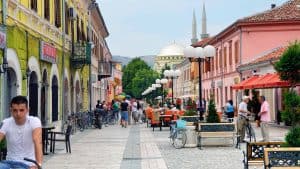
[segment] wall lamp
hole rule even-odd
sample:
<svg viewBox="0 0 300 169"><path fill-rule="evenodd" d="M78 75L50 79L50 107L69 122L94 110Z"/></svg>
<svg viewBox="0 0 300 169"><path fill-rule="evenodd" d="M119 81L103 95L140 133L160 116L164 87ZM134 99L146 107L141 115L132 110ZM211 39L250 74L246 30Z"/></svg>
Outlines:
<svg viewBox="0 0 300 169"><path fill-rule="evenodd" d="M8 67L8 63L6 58L4 56L3 61L3 62L1 66L0 67L0 74L3 73L5 73L7 71Z"/></svg>

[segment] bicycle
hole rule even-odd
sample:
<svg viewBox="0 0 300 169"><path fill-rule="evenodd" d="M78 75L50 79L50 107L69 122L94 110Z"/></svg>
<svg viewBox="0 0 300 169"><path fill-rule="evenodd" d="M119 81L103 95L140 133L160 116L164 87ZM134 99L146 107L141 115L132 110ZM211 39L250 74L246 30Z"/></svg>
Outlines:
<svg viewBox="0 0 300 169"><path fill-rule="evenodd" d="M248 138L249 136L250 142L253 140L255 141L253 142L256 142L256 138L254 129L253 129L251 124L249 120L250 119L246 119L247 121L247 125L245 127L246 132L247 136Z"/></svg>
<svg viewBox="0 0 300 169"><path fill-rule="evenodd" d="M176 122L171 122L170 125L171 129L170 132L170 136L169 136L171 144L177 149L183 148L185 146L187 138L185 131L185 128L177 128L176 126Z"/></svg>
<svg viewBox="0 0 300 169"><path fill-rule="evenodd" d="M35 160L27 158L24 158L25 161L28 161L33 163L39 168L37 169L42 169L42 168Z"/></svg>

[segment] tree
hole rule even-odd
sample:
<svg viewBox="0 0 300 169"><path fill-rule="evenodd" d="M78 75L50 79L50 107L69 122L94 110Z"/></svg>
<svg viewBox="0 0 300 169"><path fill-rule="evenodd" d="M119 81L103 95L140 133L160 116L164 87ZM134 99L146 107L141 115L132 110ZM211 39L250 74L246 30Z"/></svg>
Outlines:
<svg viewBox="0 0 300 169"><path fill-rule="evenodd" d="M293 87L298 83L300 82L300 43L296 41L292 44L291 44L283 54L280 59L274 66L275 70L277 71L280 76L280 79L289 81L292 85ZM291 123L293 127L291 128L285 138L286 142L289 146L298 146L300 145L300 141L299 137L300 133L300 126L299 128L300 120L300 97L295 91L291 90L284 95L284 100L285 108L282 113L282 117L285 122L287 123Z"/></svg>
<svg viewBox="0 0 300 169"><path fill-rule="evenodd" d="M141 94L147 87L151 86L152 82L153 84L158 77L159 79L159 74L153 70L151 69L140 69L142 70L137 70L137 71L134 78L132 79L131 84L131 91L130 91L133 97L134 96L136 98L141 98ZM156 97L156 96L157 95L153 96Z"/></svg>
<svg viewBox="0 0 300 169"><path fill-rule="evenodd" d="M219 116L218 116L214 100L212 99L210 99L209 102L208 109L208 113L207 122L210 123L219 123L220 121Z"/></svg>
<svg viewBox="0 0 300 169"><path fill-rule="evenodd" d="M150 68L144 61L139 58L135 58L125 66L123 70L123 74L122 79L123 89L126 94L133 95L132 90L132 80L136 75L136 73L140 70L144 69L148 69L149 70Z"/></svg>
<svg viewBox="0 0 300 169"><path fill-rule="evenodd" d="M292 44L291 44L283 54L280 59L274 66L275 70L279 73L281 79L284 80L288 81L294 86L295 84L300 82L300 43L296 41Z"/></svg>

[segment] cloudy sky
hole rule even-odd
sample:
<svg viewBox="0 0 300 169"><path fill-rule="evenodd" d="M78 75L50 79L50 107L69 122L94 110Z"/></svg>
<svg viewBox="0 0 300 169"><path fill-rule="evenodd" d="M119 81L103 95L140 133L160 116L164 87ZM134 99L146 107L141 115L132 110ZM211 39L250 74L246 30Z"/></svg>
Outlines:
<svg viewBox="0 0 300 169"><path fill-rule="evenodd" d="M181 44L185 46L189 45L191 37L193 8L195 10L197 21L197 35L199 39L201 31L201 19L203 0L97 0L102 14L106 23L106 25L110 34L107 39L108 45L113 55L131 56L130 57L149 55L157 55L161 48L174 42ZM234 22L238 19L270 9L272 3L278 6L287 1L288 0L206 0L205 2L207 18L207 30L210 35L214 35L218 33Z"/></svg>

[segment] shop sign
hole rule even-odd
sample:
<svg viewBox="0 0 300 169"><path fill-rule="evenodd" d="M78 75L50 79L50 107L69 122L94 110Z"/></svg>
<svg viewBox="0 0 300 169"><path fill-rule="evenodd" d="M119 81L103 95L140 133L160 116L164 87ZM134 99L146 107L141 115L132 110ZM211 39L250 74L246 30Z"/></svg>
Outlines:
<svg viewBox="0 0 300 169"><path fill-rule="evenodd" d="M49 44L45 42L41 41L40 59L44 61L46 61L52 63L56 63L57 61L57 52L55 47L50 44Z"/></svg>
<svg viewBox="0 0 300 169"><path fill-rule="evenodd" d="M3 49L6 47L6 34L0 31L0 48Z"/></svg>

